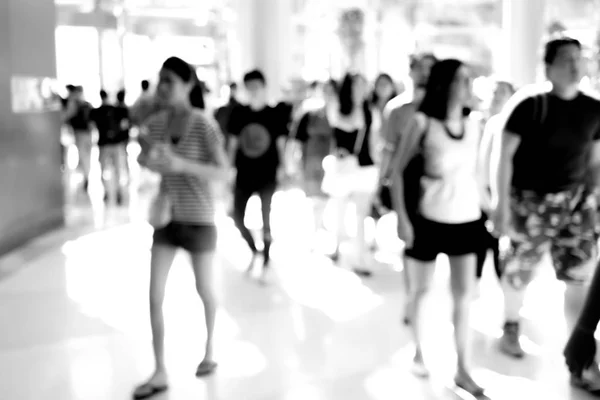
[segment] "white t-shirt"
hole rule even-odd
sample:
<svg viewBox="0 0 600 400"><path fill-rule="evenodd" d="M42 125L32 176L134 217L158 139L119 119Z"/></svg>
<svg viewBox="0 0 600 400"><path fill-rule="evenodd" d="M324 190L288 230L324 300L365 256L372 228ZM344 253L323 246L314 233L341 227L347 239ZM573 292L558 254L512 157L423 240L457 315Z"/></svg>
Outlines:
<svg viewBox="0 0 600 400"><path fill-rule="evenodd" d="M450 224L458 224L476 221L481 218L481 200L480 185L477 175L478 152L481 134L480 123L478 119L470 117L465 119L465 127L464 136L459 139L450 136L443 123L438 120L426 117L423 113L418 113L417 117L422 127L429 126L423 145L425 164L425 176L420 180L423 192L420 204L420 212L426 218L432 221Z"/></svg>

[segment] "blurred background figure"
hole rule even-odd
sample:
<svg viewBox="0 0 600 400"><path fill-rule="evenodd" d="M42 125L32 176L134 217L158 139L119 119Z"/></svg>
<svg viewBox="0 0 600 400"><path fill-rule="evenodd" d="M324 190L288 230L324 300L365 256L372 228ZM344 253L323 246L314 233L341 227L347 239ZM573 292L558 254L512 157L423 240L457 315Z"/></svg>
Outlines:
<svg viewBox="0 0 600 400"><path fill-rule="evenodd" d="M87 192L89 184L89 180L92 158L93 139L90 115L93 107L84 99L83 87L79 86L71 86L67 101L67 106L63 113L63 119L71 128L74 135L79 160L78 166L83 176L83 189Z"/></svg>
<svg viewBox="0 0 600 400"><path fill-rule="evenodd" d="M228 100L226 104L216 109L214 117L225 136L225 146L228 146L229 134L227 130L233 110L237 107L241 105L238 98L238 87L237 83L233 82L228 85L229 91Z"/></svg>

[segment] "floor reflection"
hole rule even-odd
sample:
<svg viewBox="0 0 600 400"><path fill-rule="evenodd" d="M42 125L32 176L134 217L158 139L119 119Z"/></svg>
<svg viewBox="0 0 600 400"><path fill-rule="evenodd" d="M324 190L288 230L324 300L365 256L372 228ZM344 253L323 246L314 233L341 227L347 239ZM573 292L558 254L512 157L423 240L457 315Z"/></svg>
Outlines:
<svg viewBox="0 0 600 400"><path fill-rule="evenodd" d="M199 381L192 375L202 356L205 335L200 301L196 294L188 258L183 253L177 256L168 284L165 305L167 355L171 378L171 392L159 399L329 400L454 399L468 398L450 389L454 362L448 282L448 260L441 256L433 292L426 301L425 358L430 362L433 376L427 383L410 375L410 361L413 349L407 330L400 324L403 297L399 242L393 237L394 219L388 216L372 234L378 238L378 250L374 255L374 277L363 281L345 266L336 266L318 250L312 251L311 204L298 189L279 192L274 201L273 217L274 248L274 280L266 288L243 274L251 255L223 207L219 219L220 308L216 328L216 355L221 365L216 376ZM131 389L152 370L147 294L151 229L142 221L147 200L144 189L131 192L129 207L106 207L101 200L101 187L90 188L89 202L71 197L71 220L93 218L96 231L76 234L76 223L47 243L56 243L42 252L34 244L0 261L0 271L9 261L22 267L0 281L0 318L8 329L0 330L0 398L30 400L42 398L115 400L130 398ZM581 392L570 390L560 351L582 296L550 278L550 268L531 287L524 315L525 346L532 354L521 362L502 357L495 346L502 320L502 296L491 267L486 269L479 296L473 303L472 317L475 376L489 388L491 399L586 399ZM247 221L259 234L261 222L258 199L251 199ZM328 232L319 232L319 242L334 240ZM137 182L149 182L150 177L136 176ZM77 176L70 177L76 187Z"/></svg>

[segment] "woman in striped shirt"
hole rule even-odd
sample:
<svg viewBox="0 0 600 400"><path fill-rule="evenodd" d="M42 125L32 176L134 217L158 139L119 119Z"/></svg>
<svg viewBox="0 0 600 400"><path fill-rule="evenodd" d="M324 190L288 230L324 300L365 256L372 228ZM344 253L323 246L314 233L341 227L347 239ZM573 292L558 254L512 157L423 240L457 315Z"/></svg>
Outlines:
<svg viewBox="0 0 600 400"><path fill-rule="evenodd" d="M167 277L178 247L190 252L195 278L196 289L203 303L207 330L206 353L196 372L196 377L212 373L216 367L212 352L213 332L216 309L216 303L213 282L213 258L216 247L215 206L212 185L217 181L225 181L228 176L228 161L222 142L222 136L215 124L205 116L201 87L194 71L189 64L178 58L172 57L165 61L160 72L156 93L157 99L162 105L161 111L147 119L148 141L155 150L143 153L139 163L162 176L160 193L167 196L171 204L170 223L154 231L151 260L150 301L151 322L156 369L151 378L135 390L135 399L147 398L168 389L164 357L164 322L162 308Z"/></svg>

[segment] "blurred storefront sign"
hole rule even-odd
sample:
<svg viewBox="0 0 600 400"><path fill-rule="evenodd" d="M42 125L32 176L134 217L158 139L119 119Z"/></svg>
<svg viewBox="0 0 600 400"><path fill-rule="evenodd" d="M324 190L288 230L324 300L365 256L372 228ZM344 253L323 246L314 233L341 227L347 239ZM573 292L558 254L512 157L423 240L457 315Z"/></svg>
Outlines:
<svg viewBox="0 0 600 400"><path fill-rule="evenodd" d="M58 85L56 79L45 77L13 76L11 79L11 96L12 112L16 114L25 113L39 113L59 110L61 106L60 98L57 93Z"/></svg>

